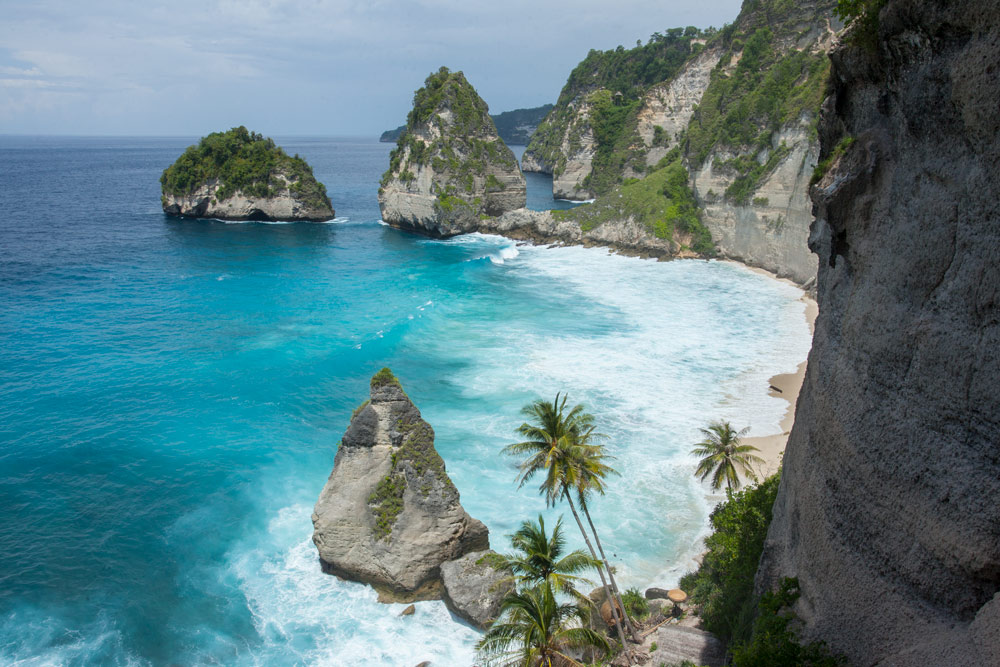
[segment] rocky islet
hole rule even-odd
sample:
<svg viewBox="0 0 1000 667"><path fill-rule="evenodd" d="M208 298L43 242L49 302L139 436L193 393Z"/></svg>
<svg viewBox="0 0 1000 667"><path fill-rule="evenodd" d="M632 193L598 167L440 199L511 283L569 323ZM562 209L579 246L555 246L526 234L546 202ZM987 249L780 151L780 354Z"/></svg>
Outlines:
<svg viewBox="0 0 1000 667"><path fill-rule="evenodd" d="M208 218L237 221L326 221L334 218L335 213L324 186L315 179L311 168L301 157L288 155L270 139L239 126L228 131L209 134L196 145L190 146L161 176L161 203L165 213L181 217Z"/></svg>

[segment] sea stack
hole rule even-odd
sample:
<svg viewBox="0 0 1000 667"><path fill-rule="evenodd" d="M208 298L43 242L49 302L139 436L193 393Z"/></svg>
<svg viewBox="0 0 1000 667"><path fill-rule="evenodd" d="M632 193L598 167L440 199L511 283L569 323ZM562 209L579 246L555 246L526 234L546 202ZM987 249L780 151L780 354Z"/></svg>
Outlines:
<svg viewBox="0 0 1000 667"><path fill-rule="evenodd" d="M313 540L318 549L324 572L373 585L380 594L380 600L388 602L438 599L442 597L441 564L490 548L486 525L470 516L461 506L458 491L446 473L444 461L434 448L434 432L389 369L384 369L371 378L369 399L356 410L337 450L332 473L322 491L312 516L314 527Z"/></svg>
<svg viewBox="0 0 1000 667"><path fill-rule="evenodd" d="M270 139L241 126L225 132L212 133L188 148L161 176L162 195L161 202L165 213L185 217L231 220L282 221L328 221L336 215L323 185L316 180L310 166L298 156L289 156Z"/></svg>
<svg viewBox="0 0 1000 667"><path fill-rule="evenodd" d="M408 115L406 127L390 157L390 166L383 176L378 197L383 221L390 225L435 237L447 237L476 230L482 216L497 216L526 205L525 179L512 152L499 137L487 106L461 72L452 72L444 67L427 78L424 87L415 92L413 108Z"/></svg>

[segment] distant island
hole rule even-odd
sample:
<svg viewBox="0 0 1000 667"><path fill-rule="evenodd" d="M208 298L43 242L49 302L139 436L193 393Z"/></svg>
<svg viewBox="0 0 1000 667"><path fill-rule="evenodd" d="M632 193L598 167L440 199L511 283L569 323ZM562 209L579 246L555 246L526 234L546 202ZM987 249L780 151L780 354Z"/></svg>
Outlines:
<svg viewBox="0 0 1000 667"><path fill-rule="evenodd" d="M310 167L299 155L289 156L270 139L239 126L228 131L212 133L188 148L161 176L162 195L161 200L164 213L183 217L270 221L324 221L332 219L335 214L324 185L316 180Z"/></svg>
<svg viewBox="0 0 1000 667"><path fill-rule="evenodd" d="M513 110L491 115L500 138L507 144L525 146L530 142L532 136L539 125L553 107L551 103L539 107ZM406 128L405 124L394 129L383 132L380 138L380 142L396 142Z"/></svg>

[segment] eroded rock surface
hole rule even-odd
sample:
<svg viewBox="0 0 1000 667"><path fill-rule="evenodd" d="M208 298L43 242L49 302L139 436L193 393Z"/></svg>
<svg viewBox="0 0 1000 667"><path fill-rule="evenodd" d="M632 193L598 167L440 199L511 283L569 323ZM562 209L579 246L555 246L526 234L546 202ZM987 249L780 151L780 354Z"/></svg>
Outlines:
<svg viewBox="0 0 1000 667"><path fill-rule="evenodd" d="M468 554L458 559L444 563L441 567L441 574L443 585L443 600L452 612L473 625L485 630L499 615L503 598L515 588L509 573L494 569L489 562L489 555L494 552L483 551Z"/></svg>
<svg viewBox="0 0 1000 667"><path fill-rule="evenodd" d="M423 88L416 92L406 128L391 155L389 169L383 176L378 196L382 219L390 225L436 237L447 237L475 230L482 216L495 216L526 205L525 179L512 152L499 137L486 105L462 74L443 69L428 77Z"/></svg>
<svg viewBox="0 0 1000 667"><path fill-rule="evenodd" d="M271 221L324 221L332 219L335 214L324 186L314 178L311 167L298 155L289 156L270 139L241 126L225 132L211 133L189 148L161 175L162 207L166 214L184 217Z"/></svg>
<svg viewBox="0 0 1000 667"><path fill-rule="evenodd" d="M1000 2L948 3L925 0L890 0L880 14L875 51L849 44L833 52L833 95L826 100L819 130L824 153L833 163L812 192L817 214L809 244L819 258L818 288L819 316L757 585L775 588L782 577L797 576L802 594L794 609L805 623L805 637L822 639L857 665L1000 665L1000 393L996 380L1000 375L1000 161Z"/></svg>
<svg viewBox="0 0 1000 667"><path fill-rule="evenodd" d="M338 449L332 471L313 512L314 538L325 572L374 585L385 601L408 601L441 597L440 565L472 552L488 549L488 531L484 524L468 515L460 504L458 492L446 473L444 462L434 448L434 433L391 372L385 369L372 378L370 400L356 411Z"/></svg>

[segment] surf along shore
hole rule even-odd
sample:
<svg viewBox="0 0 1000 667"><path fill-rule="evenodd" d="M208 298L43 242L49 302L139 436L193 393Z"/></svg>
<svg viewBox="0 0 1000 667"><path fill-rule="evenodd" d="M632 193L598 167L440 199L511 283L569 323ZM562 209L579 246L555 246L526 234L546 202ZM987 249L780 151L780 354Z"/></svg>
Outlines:
<svg viewBox="0 0 1000 667"><path fill-rule="evenodd" d="M789 402L780 424L781 432L776 434L744 438L743 443L758 448L757 455L764 459L764 463L758 468L758 475L762 479L775 473L779 468L791 428L794 422L796 404L802 386L808 360L804 360L798 366L795 372L775 375L769 379L769 395L781 398ZM805 305L805 316L812 336L815 332L815 323L818 312L818 303L804 291L800 299ZM763 269L740 264L754 272L796 287L801 289L799 285ZM741 482L745 484L752 481L741 475Z"/></svg>

